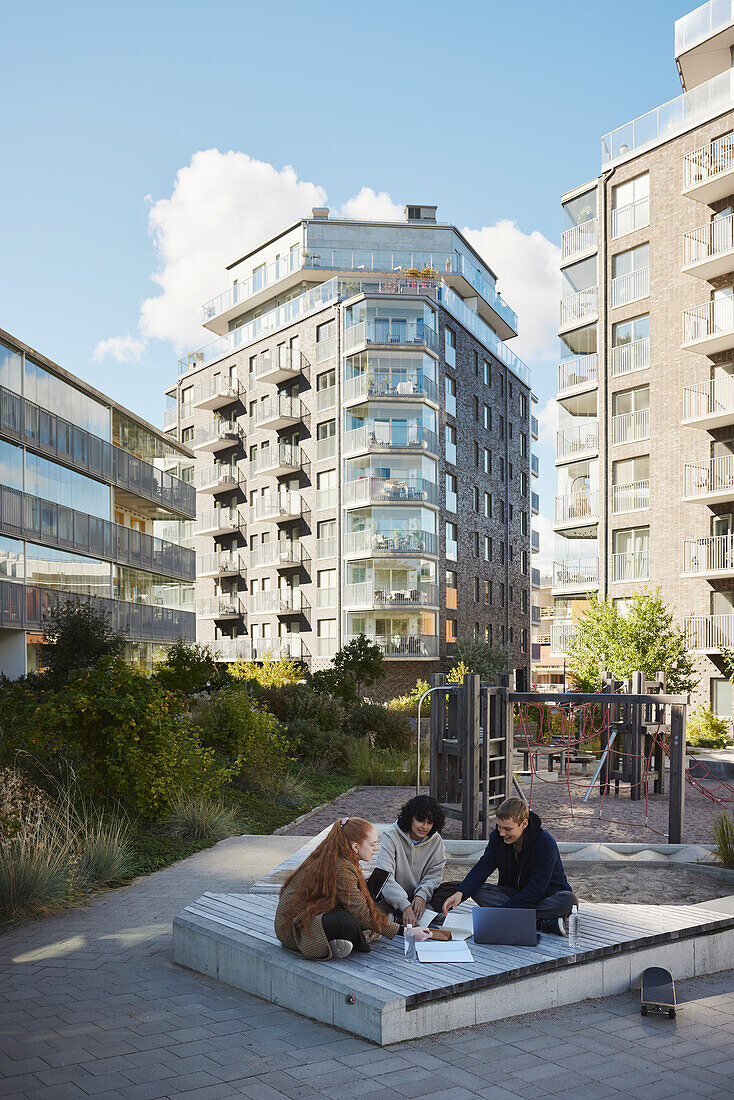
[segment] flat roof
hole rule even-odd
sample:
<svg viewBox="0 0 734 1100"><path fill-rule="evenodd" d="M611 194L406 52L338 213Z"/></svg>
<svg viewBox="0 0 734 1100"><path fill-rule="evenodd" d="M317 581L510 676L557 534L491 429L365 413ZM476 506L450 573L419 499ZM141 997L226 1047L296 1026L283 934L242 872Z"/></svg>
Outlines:
<svg viewBox="0 0 734 1100"><path fill-rule="evenodd" d="M0 329L0 340L12 345L19 351L37 361L44 367L84 393L110 408L119 412L150 432L159 439L188 458L194 456L190 449L173 439L169 435L140 416L65 369L38 351L4 330Z"/></svg>

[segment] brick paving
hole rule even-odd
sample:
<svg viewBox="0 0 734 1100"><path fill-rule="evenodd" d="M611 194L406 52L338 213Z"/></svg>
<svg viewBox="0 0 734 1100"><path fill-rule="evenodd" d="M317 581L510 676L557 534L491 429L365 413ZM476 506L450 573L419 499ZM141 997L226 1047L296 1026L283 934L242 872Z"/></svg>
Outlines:
<svg viewBox="0 0 734 1100"><path fill-rule="evenodd" d="M123 889L99 896L86 907L10 930L0 938L0 1096L18 1100L82 1100L86 1097L132 1100L210 1100L329 1097L341 1100L365 1096L378 1099L426 1096L438 1100L556 1097L601 1100L606 1097L684 1098L733 1096L734 1071L734 971L679 983L679 999L684 1002L675 1021L662 1017L640 1018L638 997L633 993L386 1048L377 1047L174 966L171 960L171 921L177 910L204 890L241 890L297 848L299 837L237 837ZM508 992L508 1012L521 1009Z"/></svg>

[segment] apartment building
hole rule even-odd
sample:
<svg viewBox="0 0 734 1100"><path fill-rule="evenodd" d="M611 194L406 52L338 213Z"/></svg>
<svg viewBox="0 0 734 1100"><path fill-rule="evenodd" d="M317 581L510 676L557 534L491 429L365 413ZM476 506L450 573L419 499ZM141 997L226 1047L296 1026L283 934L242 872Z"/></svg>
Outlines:
<svg viewBox="0 0 734 1100"><path fill-rule="evenodd" d="M172 472L193 464L191 453L159 430L0 329L0 671L12 679L37 669L45 614L65 594L82 596L109 613L113 628L127 632L126 658L149 669L156 651L180 637L191 642L195 637L194 592L195 556L189 540L196 510L194 488Z"/></svg>
<svg viewBox="0 0 734 1100"><path fill-rule="evenodd" d="M403 222L365 222L336 219L320 208L228 266L229 287L203 306L202 322L214 339L179 362L179 379L168 389L164 428L194 450L198 511L196 523L198 640L212 644L224 660L291 655L311 669L324 667L341 645L362 632L380 645L389 666L382 690L390 695L445 665L457 638L470 633L508 646L521 683L530 682L531 518L532 439L538 436L532 413L529 370L505 342L517 333L517 316L496 290L496 277L456 228L436 222L436 207L410 206Z"/></svg>
<svg viewBox="0 0 734 1100"><path fill-rule="evenodd" d="M731 689L722 669L721 650L734 644L734 80L734 12L731 4L713 0L675 23L675 55L683 94L602 137L601 175L563 195L561 355L557 381L560 416L557 444L558 494L555 501L556 559L554 565L552 651L562 655L587 592L594 590L622 606L643 585L660 588L663 598L675 608L702 677L698 701L709 702L722 714L731 714Z"/></svg>
<svg viewBox="0 0 734 1100"><path fill-rule="evenodd" d="M566 689L567 679L564 655L551 650L551 629L555 616L554 601L551 576L541 576L538 587L534 592L531 613L531 690L542 692L562 691Z"/></svg>

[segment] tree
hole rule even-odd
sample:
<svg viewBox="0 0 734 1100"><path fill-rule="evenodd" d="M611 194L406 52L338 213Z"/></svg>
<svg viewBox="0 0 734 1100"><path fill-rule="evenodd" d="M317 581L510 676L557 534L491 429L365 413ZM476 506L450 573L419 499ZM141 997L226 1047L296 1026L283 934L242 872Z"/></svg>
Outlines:
<svg viewBox="0 0 734 1100"><path fill-rule="evenodd" d="M244 681L250 683L255 683L264 688L279 688L287 684L301 682L304 678L304 670L300 662L289 658L268 659L260 663L249 661L239 660L230 665L228 671L231 678L236 681Z"/></svg>
<svg viewBox="0 0 734 1100"><path fill-rule="evenodd" d="M674 619L673 611L664 603L658 587L653 593L642 587L634 596L623 614L609 602L590 594L587 608L578 623L578 629L567 649L569 669L581 691L593 692L601 689L601 671L608 669L615 679L624 680L638 670L651 680L659 670L667 674L668 690L674 693L685 693L694 690L698 681L693 661L686 647L684 632Z"/></svg>
<svg viewBox="0 0 734 1100"><path fill-rule="evenodd" d="M483 682L495 683L501 674L508 673L509 665L509 655L506 647L499 645L490 645L472 636L466 636L457 640L456 647L456 659L448 675L448 681L453 682L460 675L462 680L465 673L478 673ZM452 681L452 672L454 677Z"/></svg>
<svg viewBox="0 0 734 1100"><path fill-rule="evenodd" d="M57 686L63 685L75 672L94 667L103 659L118 658L123 655L127 634L111 630L111 615L103 610L98 610L89 601L77 601L70 598L59 602L49 610L44 622L42 657L49 679Z"/></svg>
<svg viewBox="0 0 734 1100"><path fill-rule="evenodd" d="M191 694L202 691L208 686L218 686L223 680L223 666L217 663L211 648L203 644L188 644L179 638L173 645L169 646L161 660L157 662L153 675L163 687L170 691L179 691L185 694Z"/></svg>
<svg viewBox="0 0 734 1100"><path fill-rule="evenodd" d="M335 695L348 705L364 698L363 690L385 676L384 657L379 646L369 641L364 634L360 634L345 645L335 654L331 668L315 672L310 681L315 690Z"/></svg>

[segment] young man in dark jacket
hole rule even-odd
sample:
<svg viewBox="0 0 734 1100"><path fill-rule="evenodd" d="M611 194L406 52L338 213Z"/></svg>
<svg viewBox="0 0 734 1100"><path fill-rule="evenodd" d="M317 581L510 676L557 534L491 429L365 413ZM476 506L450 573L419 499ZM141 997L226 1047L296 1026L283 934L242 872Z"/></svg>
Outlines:
<svg viewBox="0 0 734 1100"><path fill-rule="evenodd" d="M541 820L521 798L509 798L502 803L496 813L496 824L482 857L468 873L456 892L447 899L443 906L444 915L471 896L480 906L535 909L540 930L565 935L563 919L569 915L577 900L566 878L557 844L553 837L541 827ZM485 885L487 877L499 868L499 881L497 885Z"/></svg>

